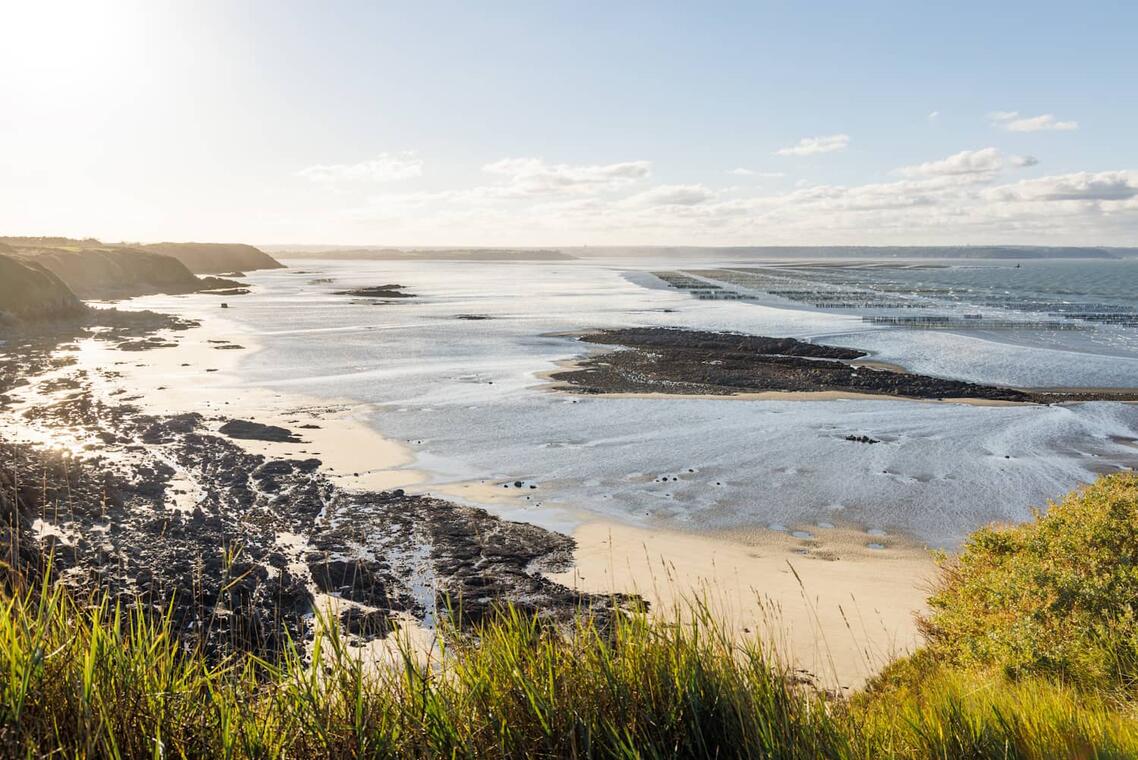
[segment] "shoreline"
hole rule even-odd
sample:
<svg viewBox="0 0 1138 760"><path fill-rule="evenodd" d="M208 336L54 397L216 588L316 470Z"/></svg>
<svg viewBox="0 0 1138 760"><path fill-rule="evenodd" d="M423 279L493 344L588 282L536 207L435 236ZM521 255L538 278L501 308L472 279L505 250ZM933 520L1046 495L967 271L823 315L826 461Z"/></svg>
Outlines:
<svg viewBox="0 0 1138 760"><path fill-rule="evenodd" d="M827 688L857 688L894 655L911 650L920 642L914 616L925 610L926 586L935 571L931 553L902 534L885 537L844 527L808 527L810 535L759 527L728 531L705 531L637 524L572 503L559 505L566 527L552 527L573 538L552 572L530 565L525 570L590 600L639 593L665 620L685 598L706 602L737 637L760 633L778 655ZM219 418L236 418L290 429L300 441L228 440L246 453L271 459L320 458L319 477L352 492L406 490L409 498L434 497L489 511L494 520L519 520L533 526L521 493L493 479L434 483L430 472L419 468L413 448L383 436L374 425L382 406L257 387L242 380L241 363L262 349L252 332L226 314L190 308L199 324L170 338L160 331L146 351L129 352L89 337L74 351L100 397L135 403L146 413L166 415L188 412L203 414L202 432L216 432ZM1010 406L1019 402L967 398L925 399L841 391L768 391L732 394L613 393L604 396L652 399L678 397L739 400L882 400ZM282 534L291 570L305 577L315 545L312 535ZM377 615L382 605L315 591L315 606L323 608L332 600L336 611ZM389 609L386 615L430 649L435 630L410 613ZM540 390L562 392L551 376L589 357L557 361L557 368L532 373ZM422 547L399 536L381 551L418 552ZM420 584L417 609L431 609L430 585ZM366 551L381 534L360 530L357 548ZM539 545L551 537L520 530L521 544ZM486 524L458 518L453 528L483 530ZM387 639L379 638L366 651L384 653ZM466 574L477 558L456 559ZM368 512L350 513L350 520L371 521ZM181 498L185 510L194 510L193 495ZM407 521L418 526L426 513L421 511ZM869 367L873 359L856 359L851 364ZM395 568L401 583L409 577L403 568ZM569 596L547 596L558 606ZM181 314L176 305L158 309Z"/></svg>
<svg viewBox="0 0 1138 760"><path fill-rule="evenodd" d="M310 399L241 385L235 371L240 340L253 343L233 325L205 317L192 323L140 310L126 319L120 311L29 335L26 351L2 355L4 436L0 436L4 484L42 483L42 490L16 489L12 542L20 551L14 583L52 581L86 593L128 594L145 608L171 608L176 634L214 656L242 649L273 658L289 640L303 645L314 634L314 616L334 597L344 631L356 647L383 639L400 627L429 646L434 638L432 622L450 600L462 600L454 624L466 629L490 613L500 600L560 621L586 609L606 619L622 601L579 593L545 579L541 572L565 568L573 547L571 538L535 525L504 520L484 509L390 487L394 481L417 480L405 449L385 440L365 423L367 406L304 405ZM122 322L132 326L125 336L100 326ZM346 472L357 461L373 469ZM295 428L268 426L278 420Z"/></svg>
<svg viewBox="0 0 1138 760"><path fill-rule="evenodd" d="M865 548L866 535L838 528L821 531L815 541L805 542L787 533L761 528L711 532L645 527L619 522L578 505L564 513L572 518L572 567L545 576L573 590L595 595L642 594L659 615L674 613L676 602L701 596L739 637L759 632L776 648L775 654L827 686L857 688L895 653L912 649L918 640L914 616L924 608L923 581L933 573L932 555L903 536L890 536L885 550ZM398 488L460 500L502 515L523 502L511 491L498 488L493 480L437 484L415 466L413 450L384 437L367 423L375 408L367 404L258 389L241 384L239 363L259 348L253 336L229 319L208 317L181 337L177 348L146 351L145 366L129 367L116 382L129 384L147 408L220 413L293 429L305 439L302 444L238 440L234 442L251 453L269 457L314 456L323 460L322 470L341 487L354 490ZM204 383L174 389L169 372L198 378L205 368L215 369ZM427 649L434 643L431 630L409 619L402 622ZM244 346L245 351L213 349L222 338ZM385 652L385 639L369 645L369 651ZM666 590L655 583L661 572L668 578ZM800 553L805 545L817 549L812 557ZM802 576L801 587L794 579L790 566ZM861 615L860 623L846 616L848 612Z"/></svg>

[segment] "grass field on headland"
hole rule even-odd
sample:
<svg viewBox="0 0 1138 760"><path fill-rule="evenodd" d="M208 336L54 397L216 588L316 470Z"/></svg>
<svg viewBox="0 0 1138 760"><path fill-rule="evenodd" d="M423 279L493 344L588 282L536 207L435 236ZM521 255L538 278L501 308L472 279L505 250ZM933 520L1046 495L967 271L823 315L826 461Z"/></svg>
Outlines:
<svg viewBox="0 0 1138 760"><path fill-rule="evenodd" d="M548 625L507 607L470 633L450 633L429 659L404 643L393 667L371 665L331 626L322 626L311 645L290 647L274 662L245 653L219 660L185 648L160 611L129 608L98 597L79 599L51 585L20 589L19 577L9 576L0 629L0 754L30 757L56 752L73 757L836 757L976 758L1131 757L1138 755L1134 689L1138 653L1138 477L1126 474L1099 479L1024 526L981 529L955 558L946 558L923 625L927 644L913 656L893 663L862 691L847 698L828 694L794 678L758 640L740 641L697 604L671 620L636 611L605 626L585 616L567 627Z"/></svg>

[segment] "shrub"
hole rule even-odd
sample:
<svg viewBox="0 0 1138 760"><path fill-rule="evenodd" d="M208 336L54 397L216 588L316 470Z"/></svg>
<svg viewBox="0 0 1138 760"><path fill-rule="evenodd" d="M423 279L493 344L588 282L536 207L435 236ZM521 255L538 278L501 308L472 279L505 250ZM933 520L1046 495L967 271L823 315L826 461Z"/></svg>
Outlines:
<svg viewBox="0 0 1138 760"><path fill-rule="evenodd" d="M1114 687L1129 691L1138 676L1138 475L1122 474L1103 477L1020 526L991 526L973 533L957 558L942 560L940 581L929 601L932 613L921 623L932 654L940 661L953 666L996 668L1013 678L1031 674L1052 676L1086 688Z"/></svg>

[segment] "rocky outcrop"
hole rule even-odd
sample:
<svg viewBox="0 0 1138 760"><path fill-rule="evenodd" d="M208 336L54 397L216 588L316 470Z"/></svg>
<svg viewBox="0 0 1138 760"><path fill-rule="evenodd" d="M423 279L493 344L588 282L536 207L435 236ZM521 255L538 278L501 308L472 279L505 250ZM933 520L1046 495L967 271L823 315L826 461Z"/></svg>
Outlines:
<svg viewBox="0 0 1138 760"><path fill-rule="evenodd" d="M405 286L397 284L383 284L385 285L372 286L340 291L336 291L336 295L346 295L361 298L394 299L413 298L413 294L407 293L402 290Z"/></svg>
<svg viewBox="0 0 1138 760"><path fill-rule="evenodd" d="M83 312L85 307L62 280L37 262L25 260L0 251L0 321L39 319L52 319L73 316Z"/></svg>
<svg viewBox="0 0 1138 760"><path fill-rule="evenodd" d="M231 438L266 441L271 442L285 442L298 443L302 440L289 430L280 426L267 425L250 421L233 419L221 426L219 432Z"/></svg>
<svg viewBox="0 0 1138 760"><path fill-rule="evenodd" d="M580 336L581 341L626 349L585 357L572 369L554 373L551 378L579 392L594 394L613 393L659 393L671 395L728 395L771 392L810 393L837 392L891 396L918 399L980 399L1005 402L1052 403L1099 400L1138 400L1138 392L1077 389L1069 391L1045 391L994 386L858 365L852 362L867 355L856 349L810 343L793 339L656 327L600 330ZM872 438L851 436L845 440L873 444Z"/></svg>
<svg viewBox="0 0 1138 760"><path fill-rule="evenodd" d="M142 250L176 258L192 272L198 274L240 271L244 272L265 269L285 268L282 264L254 246L243 244L196 243L178 243L165 242L142 246Z"/></svg>

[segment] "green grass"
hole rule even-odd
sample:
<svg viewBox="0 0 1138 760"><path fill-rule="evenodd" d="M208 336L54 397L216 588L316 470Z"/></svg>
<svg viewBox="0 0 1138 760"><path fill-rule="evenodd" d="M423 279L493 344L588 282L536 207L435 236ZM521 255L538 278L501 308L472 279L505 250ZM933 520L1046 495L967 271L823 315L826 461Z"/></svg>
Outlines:
<svg viewBox="0 0 1138 760"><path fill-rule="evenodd" d="M1041 679L1013 683L997 676L934 668L914 679L881 682L851 700L836 699L794 682L763 656L757 641L740 644L698 608L683 625L635 612L606 631L586 619L561 632L507 608L473 637L457 637L429 663L404 643L392 666L372 667L330 627L322 627L313 646L311 666L295 653L274 665L245 654L217 664L183 649L166 620L122 612L105 602L79 604L62 590L42 589L5 600L0 631L0 756L32 757L53 749L68 757L204 757L237 758L328 757L561 757L976 758L1138 757L1138 722L1126 706Z"/></svg>
<svg viewBox="0 0 1138 760"><path fill-rule="evenodd" d="M852 698L835 697L795 681L755 640L740 641L698 605L672 620L635 611L605 627L584 616L571 626L556 628L507 607L470 634L444 630L443 643L428 659L402 640L390 665L370 662L330 625L321 625L305 653L293 645L274 663L243 653L218 662L184 646L167 616L123 611L101 597L80 600L58 587L43 586L0 598L0 756L4 757L255 758L443 757L752 758L1138 758L1138 716L1129 691L1114 677L1094 684L1050 667L1008 668L1005 659L972 657L980 624L952 633L943 616L963 616L976 601L956 584L969 584L972 567L991 574L992 564L968 559L985 540L970 542L960 561L947 565L931 624L940 626L929 647L893 664ZM1070 500L1069 522L1016 529L1030 535L1059 529L1089 542L1067 546L1098 568L1081 581L1090 586L1125 574L1129 554L1095 556L1114 515L1125 515L1136 484L1124 477L1106 480ZM1127 652L1110 637L1133 638L1121 615L1104 627L1070 631L1069 638ZM997 641L1005 632L994 600L982 597L979 609L995 616L985 624ZM1052 605L1028 620L1060 626L1064 608ZM1014 591L1051 578L1036 572L1006 583ZM1001 574L1035 567L1003 561ZM1073 604L1070 621L1084 622L1086 610ZM1066 556L1052 560L1057 567L1075 561Z"/></svg>

